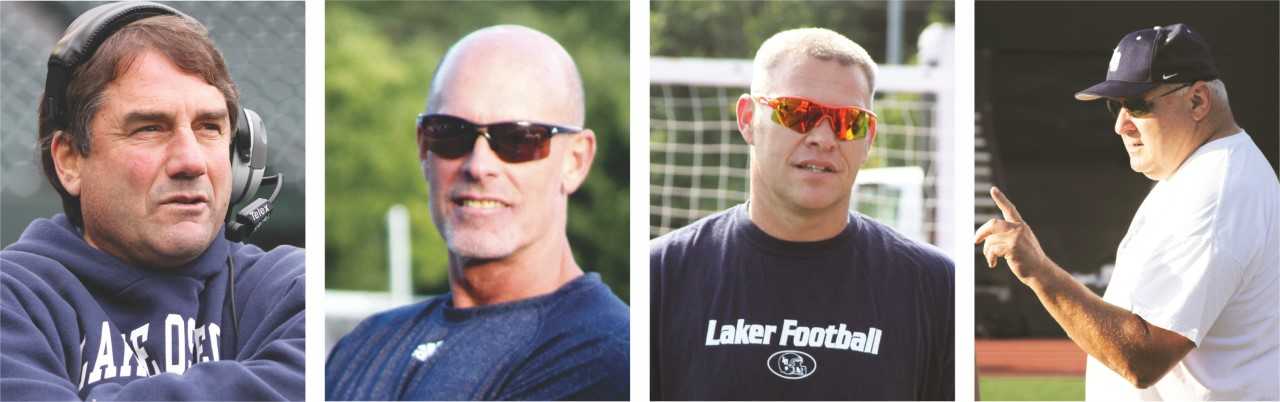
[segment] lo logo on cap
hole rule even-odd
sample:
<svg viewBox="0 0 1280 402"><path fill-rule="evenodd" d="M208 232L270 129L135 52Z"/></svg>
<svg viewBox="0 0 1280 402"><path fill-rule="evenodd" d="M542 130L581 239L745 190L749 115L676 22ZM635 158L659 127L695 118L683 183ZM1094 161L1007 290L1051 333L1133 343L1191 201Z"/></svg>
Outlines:
<svg viewBox="0 0 1280 402"><path fill-rule="evenodd" d="M1112 72L1117 71L1121 58L1121 53L1118 47L1114 51L1109 63L1109 71Z"/></svg>

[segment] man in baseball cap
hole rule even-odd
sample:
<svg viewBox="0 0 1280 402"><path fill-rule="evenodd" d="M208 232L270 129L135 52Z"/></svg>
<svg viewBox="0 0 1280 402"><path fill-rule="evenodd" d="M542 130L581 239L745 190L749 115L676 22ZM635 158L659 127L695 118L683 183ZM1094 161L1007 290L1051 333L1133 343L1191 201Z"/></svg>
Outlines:
<svg viewBox="0 0 1280 402"><path fill-rule="evenodd" d="M1078 92L1075 96L1077 100L1090 101L1102 98L1137 98L1163 84L1217 80L1218 73L1211 56L1209 46L1199 34L1185 24L1175 24L1167 27L1158 26L1133 32L1125 36L1113 51L1105 81Z"/></svg>
<svg viewBox="0 0 1280 402"><path fill-rule="evenodd" d="M994 187L991 193L1004 218L991 220L978 229L975 242L985 242L983 251L991 268L1003 257L1012 271L1037 297L1072 339L1089 355L1086 376L1086 400L1280 400L1280 308L1280 183L1249 134L1237 125L1207 41L1189 25L1178 24L1141 29L1125 36L1114 50L1105 80L1074 95L1081 101L1104 100L1115 117L1115 130L1126 148L1132 169L1157 182L1138 210L1117 250L1115 269L1104 296L1099 298L1046 256L1033 232L1004 194Z"/></svg>

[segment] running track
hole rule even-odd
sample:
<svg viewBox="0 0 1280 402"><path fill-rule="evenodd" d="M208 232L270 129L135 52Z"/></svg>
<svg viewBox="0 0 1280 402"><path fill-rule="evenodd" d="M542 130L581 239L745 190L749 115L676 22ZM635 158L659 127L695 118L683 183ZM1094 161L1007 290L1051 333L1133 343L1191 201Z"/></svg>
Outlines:
<svg viewBox="0 0 1280 402"><path fill-rule="evenodd" d="M999 340L977 339L975 347L979 375L1084 375L1085 353L1068 339L1003 339Z"/></svg>

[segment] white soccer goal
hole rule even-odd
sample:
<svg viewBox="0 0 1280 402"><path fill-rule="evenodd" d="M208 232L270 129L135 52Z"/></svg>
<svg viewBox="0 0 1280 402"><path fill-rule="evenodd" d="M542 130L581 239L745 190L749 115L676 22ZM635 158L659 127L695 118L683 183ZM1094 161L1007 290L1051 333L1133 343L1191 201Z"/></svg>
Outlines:
<svg viewBox="0 0 1280 402"><path fill-rule="evenodd" d="M650 71L650 236L658 236L748 199L748 147L736 129L735 104L750 85L751 60L652 57ZM951 124L952 74L949 55L953 47L949 27L922 33L920 65L880 65L873 109L880 118L877 137L867 163L859 173L851 208L880 220L909 236L949 249L948 228L955 211L937 201L950 199Z"/></svg>

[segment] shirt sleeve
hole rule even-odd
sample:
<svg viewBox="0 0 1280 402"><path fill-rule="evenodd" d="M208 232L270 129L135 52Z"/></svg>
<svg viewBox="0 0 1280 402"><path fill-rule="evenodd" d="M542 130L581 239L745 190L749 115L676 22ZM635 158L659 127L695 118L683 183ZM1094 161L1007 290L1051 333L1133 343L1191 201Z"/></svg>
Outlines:
<svg viewBox="0 0 1280 402"><path fill-rule="evenodd" d="M662 272L663 259L662 247L651 246L650 255L650 336L650 400L658 400L663 398L662 369L663 360L662 356L663 344L662 331L663 323L661 314L663 305Z"/></svg>
<svg viewBox="0 0 1280 402"><path fill-rule="evenodd" d="M617 332L592 337L564 338L536 347L527 359L513 368L511 378L486 399L503 400L629 400L629 337L624 328Z"/></svg>
<svg viewBox="0 0 1280 402"><path fill-rule="evenodd" d="M78 323L67 314L55 314L53 310L70 309L70 305L59 306L56 292L9 260L0 258L0 342L0 395L6 400L80 400L75 384L67 373L78 372L77 362L80 351L79 334L65 329L78 328Z"/></svg>
<svg viewBox="0 0 1280 402"><path fill-rule="evenodd" d="M936 327L931 328L934 350L930 359L928 373L929 379L926 384L921 400L955 400L955 270L954 263L944 256L939 256L933 282L934 286L930 293L934 296L934 314Z"/></svg>
<svg viewBox="0 0 1280 402"><path fill-rule="evenodd" d="M1143 273L1131 296L1132 311L1151 324L1177 333L1199 345L1221 313L1244 278L1244 266L1224 247L1222 235L1216 231L1222 209L1217 201L1192 197L1175 209L1162 212L1158 229L1145 232L1150 238L1139 240L1152 245L1136 264L1140 266Z"/></svg>

